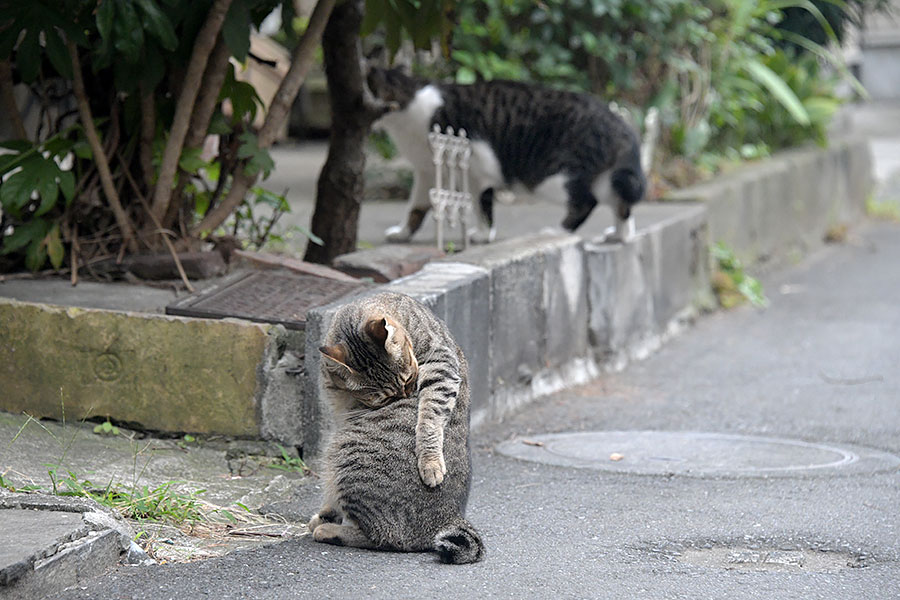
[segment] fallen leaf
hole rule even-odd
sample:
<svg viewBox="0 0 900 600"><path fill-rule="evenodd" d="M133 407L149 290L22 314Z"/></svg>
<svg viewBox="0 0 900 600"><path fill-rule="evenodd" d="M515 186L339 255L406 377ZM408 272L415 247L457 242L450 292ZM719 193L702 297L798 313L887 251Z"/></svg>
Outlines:
<svg viewBox="0 0 900 600"><path fill-rule="evenodd" d="M624 455L620 453L614 453L610 454L609 459L612 461L619 461L623 459L624 459Z"/></svg>
<svg viewBox="0 0 900 600"><path fill-rule="evenodd" d="M542 447L545 445L544 443L539 441L525 440L523 438L522 443L531 446Z"/></svg>

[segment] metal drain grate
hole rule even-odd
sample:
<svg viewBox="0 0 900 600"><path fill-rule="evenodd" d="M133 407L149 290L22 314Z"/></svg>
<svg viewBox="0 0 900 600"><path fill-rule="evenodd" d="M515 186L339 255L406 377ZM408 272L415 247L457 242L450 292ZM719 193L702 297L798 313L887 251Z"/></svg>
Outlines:
<svg viewBox="0 0 900 600"><path fill-rule="evenodd" d="M323 305L363 288L365 283L340 281L311 276L260 271L240 275L235 278L172 303L166 307L166 314L181 316L219 319L233 317L259 322L281 324L290 329L301 330L305 328L307 314L310 309Z"/></svg>

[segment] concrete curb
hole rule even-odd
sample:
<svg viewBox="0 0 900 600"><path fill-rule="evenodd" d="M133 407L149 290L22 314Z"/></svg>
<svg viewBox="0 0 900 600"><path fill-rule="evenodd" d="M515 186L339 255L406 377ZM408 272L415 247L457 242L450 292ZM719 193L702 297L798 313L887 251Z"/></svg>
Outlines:
<svg viewBox="0 0 900 600"><path fill-rule="evenodd" d="M51 597L66 588L112 569L125 554L125 561L131 564L150 564L154 562L132 541L133 533L128 525L91 500L81 498L15 493L0 489L0 547L4 548L0 556L0 598L17 599Z"/></svg>
<svg viewBox="0 0 900 600"><path fill-rule="evenodd" d="M643 357L694 315L698 307L710 302L705 207L687 204L673 218L641 231L626 245L586 242L574 235L543 234L526 236L468 250L425 266L420 272L388 283L378 290L405 293L419 300L444 319L469 361L473 427L497 418L538 397L588 381L607 368L622 368L629 359ZM303 448L306 459L321 453L330 411L320 389L318 346L337 307L362 295L314 309L308 315L305 364L309 379L304 398L306 406L304 439L311 443Z"/></svg>
<svg viewBox="0 0 900 600"><path fill-rule="evenodd" d="M302 365L303 332L290 331L281 326L252 323L236 319L210 320L131 312L56 306L0 298L0 369L1 409L11 412L28 411L32 416L74 420L105 416L149 430L217 434L240 437L273 438L297 446L303 445L299 423Z"/></svg>
<svg viewBox="0 0 900 600"><path fill-rule="evenodd" d="M642 228L629 244L609 244L568 235L530 235L468 250L429 264L420 271L379 288L407 293L423 301L445 320L470 360L473 425L496 418L541 395L586 381L604 369L617 369L657 348L700 308L714 306L709 284L708 244L722 240L753 266L788 261L821 244L828 228L860 219L873 184L871 151L865 139L834 140L830 148L792 150L697 186L670 194L670 200L703 200L691 203L667 203L673 214ZM303 449L306 458L321 452L330 408L323 405L319 381L318 347L337 303L309 311L305 333L232 319L218 321L20 302L0 298L0 341L0 382L2 409L15 412L26 409L36 417L61 418L60 389L68 417L106 416L151 430L266 438Z"/></svg>
<svg viewBox="0 0 900 600"><path fill-rule="evenodd" d="M823 236L831 227L856 222L865 214L865 202L874 189L873 160L869 141L862 138L832 139L828 148L812 147L781 152L771 159L748 165L704 183L668 194L666 199L676 201L700 201L707 207L710 242L721 241L731 247L746 264L759 266L765 263L776 264L794 260L823 244Z"/></svg>

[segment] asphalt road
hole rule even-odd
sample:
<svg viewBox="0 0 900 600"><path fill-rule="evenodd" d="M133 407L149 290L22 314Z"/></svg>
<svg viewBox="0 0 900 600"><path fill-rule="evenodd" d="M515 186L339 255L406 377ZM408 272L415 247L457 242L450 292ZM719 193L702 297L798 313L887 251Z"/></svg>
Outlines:
<svg viewBox="0 0 900 600"><path fill-rule="evenodd" d="M825 469L775 477L633 475L547 465L508 458L493 451L497 443L518 436L561 431L616 430L700 431L779 437L831 445L854 444L900 455L900 226L879 223L861 229L843 245L829 247L794 268L765 279L772 304L765 312L746 308L710 315L648 360L583 387L547 398L474 435L474 482L468 518L482 531L488 550L484 563L447 567L428 554L393 554L319 545L305 538L195 563L154 567L124 567L66 594L64 598L216 598L573 598L900 599L900 472L895 468L880 471ZM306 496L297 502L305 511L316 499Z"/></svg>

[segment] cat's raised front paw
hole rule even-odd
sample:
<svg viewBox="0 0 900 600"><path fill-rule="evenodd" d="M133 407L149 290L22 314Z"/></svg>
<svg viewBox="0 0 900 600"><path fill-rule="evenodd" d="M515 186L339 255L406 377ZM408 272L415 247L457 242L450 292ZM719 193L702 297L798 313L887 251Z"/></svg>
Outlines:
<svg viewBox="0 0 900 600"><path fill-rule="evenodd" d="M390 227L385 230L385 237L388 242L408 242L412 236L406 226L402 225L396 225Z"/></svg>
<svg viewBox="0 0 900 600"><path fill-rule="evenodd" d="M439 455L437 456L421 457L418 462L419 472L423 482L430 487L434 487L441 484L446 473L446 467L444 461L443 456Z"/></svg>

